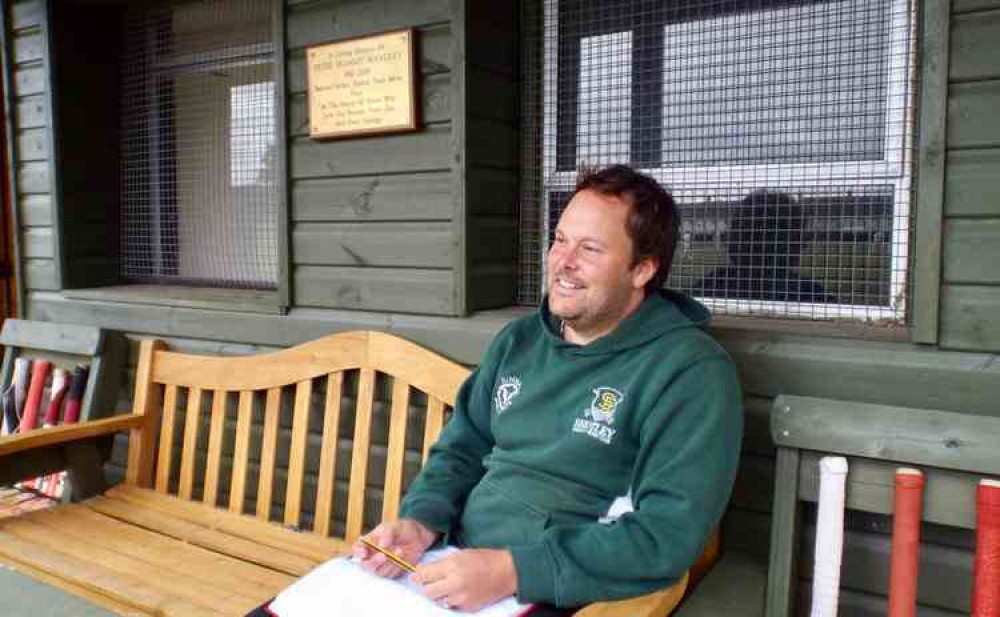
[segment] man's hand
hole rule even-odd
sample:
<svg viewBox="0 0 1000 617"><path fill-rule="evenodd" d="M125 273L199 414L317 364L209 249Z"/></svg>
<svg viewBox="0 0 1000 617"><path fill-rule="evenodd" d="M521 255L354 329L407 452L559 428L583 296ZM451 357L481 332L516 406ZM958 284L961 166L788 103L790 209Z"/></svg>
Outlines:
<svg viewBox="0 0 1000 617"><path fill-rule="evenodd" d="M436 540L439 534L427 528L422 524L412 519L404 519L397 521L380 524L365 536L367 540L397 555L406 561L414 564L418 562L427 550ZM352 546L352 554L359 559L364 569L383 577L396 578L405 571L390 560L385 555L366 546L359 541Z"/></svg>
<svg viewBox="0 0 1000 617"><path fill-rule="evenodd" d="M420 566L411 578L424 586L424 595L447 608L454 608L464 611L475 611L500 599L514 594L517 589L517 576L511 553L507 550L489 549L469 549L460 551L436 562Z"/></svg>

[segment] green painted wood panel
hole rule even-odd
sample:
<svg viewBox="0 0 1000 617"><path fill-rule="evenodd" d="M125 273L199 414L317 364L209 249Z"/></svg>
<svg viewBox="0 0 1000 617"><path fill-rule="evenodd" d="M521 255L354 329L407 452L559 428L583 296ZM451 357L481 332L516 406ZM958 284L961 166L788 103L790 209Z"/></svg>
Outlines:
<svg viewBox="0 0 1000 617"><path fill-rule="evenodd" d="M745 393L760 396L791 394L848 400L864 401L868 403L952 410L978 414L999 415L996 404L1000 397L1000 364L994 354L949 352L921 346L856 340L814 339L789 335L715 332L737 364ZM943 329L955 328L945 309ZM994 323L997 308L995 303L989 316ZM942 294L948 310L948 286ZM998 338L1000 334L994 325L988 325Z"/></svg>
<svg viewBox="0 0 1000 617"><path fill-rule="evenodd" d="M23 348L42 349L55 352L85 356L94 356L100 353L104 344L104 334L99 328L67 324L58 324L15 319L5 320L0 336L0 344L10 346Z"/></svg>
<svg viewBox="0 0 1000 617"><path fill-rule="evenodd" d="M296 264L372 267L449 268L453 262L456 246L451 237L451 224L446 222L404 223L367 223L301 223L296 225L292 234L292 253Z"/></svg>
<svg viewBox="0 0 1000 617"><path fill-rule="evenodd" d="M452 151L450 125L429 128L421 132L391 136L377 139L342 140L325 142L302 138L291 140L290 174L294 179L410 172L441 171L451 169Z"/></svg>
<svg viewBox="0 0 1000 617"><path fill-rule="evenodd" d="M475 264L491 263L496 264L512 264L515 258L516 250L516 223L511 218L495 216L482 216L474 215L469 217L469 231L470 239L467 250L470 263Z"/></svg>
<svg viewBox="0 0 1000 617"><path fill-rule="evenodd" d="M472 167L467 170L466 181L468 196L466 202L467 211L471 215L495 215L506 216L512 219L515 217L519 200L519 187L517 174L509 170L501 170L479 167Z"/></svg>
<svg viewBox="0 0 1000 617"><path fill-rule="evenodd" d="M468 68L466 74L468 93L468 103L467 110L470 117L483 118L501 122L513 127L517 126L518 119L517 115L520 92L520 84L514 76L493 71L473 65Z"/></svg>
<svg viewBox="0 0 1000 617"><path fill-rule="evenodd" d="M776 445L848 455L884 459L917 465L926 465L964 471L1000 475L1000 457L996 457L996 444L1000 442L1000 417L965 414L920 408L908 408L819 398L782 395L775 400L771 421L772 435Z"/></svg>
<svg viewBox="0 0 1000 617"><path fill-rule="evenodd" d="M311 266L296 266L294 270L294 302L296 306L432 314L454 314L454 280L450 270L385 269Z"/></svg>
<svg viewBox="0 0 1000 617"><path fill-rule="evenodd" d="M944 235L945 239L943 269L945 281L949 283L992 284L1000 284L1000 270L997 266L1000 261L1000 219L953 219L945 222Z"/></svg>
<svg viewBox="0 0 1000 617"><path fill-rule="evenodd" d="M970 13L977 11L987 11L991 9L1000 9L1000 0L952 0L951 7L951 12L955 14Z"/></svg>
<svg viewBox="0 0 1000 617"><path fill-rule="evenodd" d="M52 258L54 254L53 239L53 232L51 228L28 228L22 234L21 250L23 258Z"/></svg>
<svg viewBox="0 0 1000 617"><path fill-rule="evenodd" d="M20 67L16 70L14 75L15 87L15 94L22 97L41 93L45 91L45 69L39 65L33 65L26 67Z"/></svg>
<svg viewBox="0 0 1000 617"><path fill-rule="evenodd" d="M995 43L1000 37L1000 9L955 16L952 20L949 79L963 81L993 79L1000 77L1000 66L995 53Z"/></svg>
<svg viewBox="0 0 1000 617"><path fill-rule="evenodd" d="M37 194L35 195L25 195L20 201L20 222L22 226L27 227L50 226L52 223L52 206L51 197L46 194Z"/></svg>
<svg viewBox="0 0 1000 617"><path fill-rule="evenodd" d="M474 311L507 307L512 304L515 281L514 263L508 262L492 264L479 264L473 263L467 266L467 271L471 282L468 295L468 310Z"/></svg>
<svg viewBox="0 0 1000 617"><path fill-rule="evenodd" d="M982 149L980 150L953 150L948 153L945 192L945 216L1000 216L1000 182L995 181L1000 175L1000 149Z"/></svg>
<svg viewBox="0 0 1000 617"><path fill-rule="evenodd" d="M726 553L699 584L692 595L672 614L678 617L704 617L725 615L727 617L757 617L762 614L766 580L766 564L750 555L738 553Z"/></svg>
<svg viewBox="0 0 1000 617"><path fill-rule="evenodd" d="M954 84L949 89L947 142L949 148L978 147L991 147L1000 146L1000 117L995 112L1000 106L1000 79L988 81Z"/></svg>
<svg viewBox="0 0 1000 617"><path fill-rule="evenodd" d="M449 72L430 75L421 81L420 90L421 101L419 106L421 125L435 124L450 121L452 117L451 97L452 89ZM307 98L303 93L294 95L289 100L289 135L294 137L305 136L309 135L309 120Z"/></svg>
<svg viewBox="0 0 1000 617"><path fill-rule="evenodd" d="M35 26L41 25L44 13L44 9L42 0L16 1L11 7L11 26L13 30L19 30Z"/></svg>
<svg viewBox="0 0 1000 617"><path fill-rule="evenodd" d="M466 5L468 27L467 48L467 58L471 66L487 68L495 72L516 75L520 56L520 45L516 44L514 36L518 29L519 15L518 3L506 1L490 2L482 2L468 1Z"/></svg>
<svg viewBox="0 0 1000 617"><path fill-rule="evenodd" d="M25 288L33 290L55 290L59 289L58 279L54 262L50 259L24 259L22 262L22 270L24 277Z"/></svg>
<svg viewBox="0 0 1000 617"><path fill-rule="evenodd" d="M19 191L22 195L35 194L47 194L51 192L51 186L49 170L49 165L46 163L26 163L21 165L18 171L18 185Z"/></svg>
<svg viewBox="0 0 1000 617"><path fill-rule="evenodd" d="M991 287L956 285L944 285L942 289L942 331L941 344L943 348L950 349L974 351L991 351L1000 352L1000 320L996 319L1000 312L1000 287Z"/></svg>
<svg viewBox="0 0 1000 617"><path fill-rule="evenodd" d="M482 166L503 169L515 170L519 167L520 135L517 129L508 125L478 118L471 118L467 119L467 130L469 135L474 137L467 140L466 145L468 162L470 166Z"/></svg>
<svg viewBox="0 0 1000 617"><path fill-rule="evenodd" d="M45 45L45 40L42 32L38 29L32 29L32 31L14 37L13 43L14 57L15 63L19 64L33 61L40 60L44 57Z"/></svg>
<svg viewBox="0 0 1000 617"><path fill-rule="evenodd" d="M1000 8L1000 0L952 0L952 12L955 14L960 14L972 12L988 10Z"/></svg>
<svg viewBox="0 0 1000 617"><path fill-rule="evenodd" d="M40 95L26 97L18 101L16 115L16 127L20 129L35 128L46 126L47 120L45 96Z"/></svg>
<svg viewBox="0 0 1000 617"><path fill-rule="evenodd" d="M337 2L330 0L321 0L304 5L289 8L286 24L288 48L294 49L321 43L403 28L448 22L452 20L451 0L409 0L405 2L390 0L374 0L366 2Z"/></svg>
<svg viewBox="0 0 1000 617"><path fill-rule="evenodd" d="M451 174L446 172L407 174L298 181L293 184L291 214L294 221L356 221L449 220L454 214L451 190Z"/></svg>
<svg viewBox="0 0 1000 617"><path fill-rule="evenodd" d="M48 131L45 129L29 129L20 132L17 139L18 145L18 154L19 158L22 162L45 161L49 159L48 146Z"/></svg>
<svg viewBox="0 0 1000 617"><path fill-rule="evenodd" d="M452 35L450 27L444 25L419 30L419 44L417 50L418 57L417 61L420 74L425 77L436 74L450 72L452 68L451 48L452 44ZM307 80L304 51L290 51L287 56L287 86L289 94L301 94L306 92Z"/></svg>

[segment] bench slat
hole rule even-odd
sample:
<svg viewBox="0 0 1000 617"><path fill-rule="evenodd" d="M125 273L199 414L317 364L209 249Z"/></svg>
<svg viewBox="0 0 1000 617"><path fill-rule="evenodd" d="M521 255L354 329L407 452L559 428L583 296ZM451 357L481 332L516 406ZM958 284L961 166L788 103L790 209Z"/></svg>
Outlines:
<svg viewBox="0 0 1000 617"><path fill-rule="evenodd" d="M36 546L58 551L69 556L98 563L119 575L131 575L149 588L159 592L164 596L184 601L208 614L215 614L216 610L226 612L223 607L242 608L244 612L254 607L252 603L219 591L215 603L212 599L212 587L202 582L170 573L166 576L155 566L146 561L116 553L97 543L80 540L32 521L32 517L20 517L18 521L3 527L5 533L30 542Z"/></svg>
<svg viewBox="0 0 1000 617"><path fill-rule="evenodd" d="M34 542L25 540L0 530L0 554L4 560L30 572L40 574L47 583L73 593L78 593L78 589L84 589L87 599L92 599L106 606L120 610L122 606L147 614L176 615L190 615L194 617L218 617L220 613L180 599L172 598L150 587L142 580L128 573L121 573L87 559L76 557ZM105 597L109 602L102 602Z"/></svg>
<svg viewBox="0 0 1000 617"><path fill-rule="evenodd" d="M314 530L323 537L329 536L331 518L333 510L334 485L336 474L336 454L339 437L340 412L343 382L343 372L337 372L328 376L324 412L323 431L320 460Z"/></svg>
<svg viewBox="0 0 1000 617"><path fill-rule="evenodd" d="M374 392L374 371L368 367L360 370L360 378L358 388L356 413L346 525L346 540L353 543L361 534L363 525L364 497L367 481L368 463Z"/></svg>
<svg viewBox="0 0 1000 617"><path fill-rule="evenodd" d="M244 535L229 533L225 530L211 527L146 504L140 504L113 498L97 497L83 503L93 510L155 532L238 559L295 577L302 576L322 560L301 555L289 548L279 548L254 538L248 538Z"/></svg>
<svg viewBox="0 0 1000 617"><path fill-rule="evenodd" d="M436 440L442 429L444 424L445 406L443 401L436 397L428 396L428 404L426 414L422 458L422 464L426 462L430 448Z"/></svg>
<svg viewBox="0 0 1000 617"><path fill-rule="evenodd" d="M259 519L266 521L270 519L270 515L275 465L281 392L281 388L270 388L267 393L261 449L261 458L256 509L256 514Z"/></svg>
<svg viewBox="0 0 1000 617"><path fill-rule="evenodd" d="M222 449L228 392L223 390L215 390L213 394L213 402L211 412L211 419L203 499L204 503L215 506L217 502L220 469L222 454Z"/></svg>
<svg viewBox="0 0 1000 617"><path fill-rule="evenodd" d="M996 444L1000 442L1000 418L922 409L887 406L817 398L783 395L775 401L775 411L772 415L772 435L777 445L872 458L996 475L1000 475L1000 457L996 453Z"/></svg>
<svg viewBox="0 0 1000 617"><path fill-rule="evenodd" d="M252 425L253 391L240 392L234 451L234 463L232 473L229 510L236 513L242 513L245 493L249 455L249 445Z"/></svg>
<svg viewBox="0 0 1000 617"><path fill-rule="evenodd" d="M162 512L191 523L242 538L251 539L260 544L272 547L307 558L316 562L328 559L332 556L349 552L350 546L342 540L333 538L324 538L312 533L293 532L275 523L261 521L246 515L237 515L224 510L209 507L196 502L187 502L147 490L118 484L107 492L103 498L122 501Z"/></svg>
<svg viewBox="0 0 1000 617"><path fill-rule="evenodd" d="M169 492L169 484L172 470L173 458L173 444L176 422L177 386L171 385L165 388L161 421L161 426L155 486L157 491L165 493Z"/></svg>
<svg viewBox="0 0 1000 617"><path fill-rule="evenodd" d="M178 494L182 499L191 500L193 489L198 439L200 424L199 420L202 395L202 388L195 387L190 389L188 394L186 414L184 429L179 488Z"/></svg>
<svg viewBox="0 0 1000 617"><path fill-rule="evenodd" d="M405 443L407 424L407 417L410 399L410 388L406 382L398 377L394 379L390 417L386 471L384 485L384 494L382 510L382 522L397 520L399 513L400 498L402 493L402 481L405 450Z"/></svg>
<svg viewBox="0 0 1000 617"><path fill-rule="evenodd" d="M305 380L297 384L296 391L289 460L288 479L286 489L284 520L285 525L299 527L303 487L304 473L309 425L309 417L312 389L312 380Z"/></svg>
<svg viewBox="0 0 1000 617"><path fill-rule="evenodd" d="M97 546L100 553L107 552L136 560L149 566L148 570L160 574L150 584L154 587L160 586L159 578L169 578L199 594L189 597L194 602L215 608L219 607L206 592L217 591L229 606L254 606L269 598L271 594L282 589L281 585L291 577L224 556L97 513L83 506L78 505L70 507L32 513L26 521L46 528L50 536L77 541L80 550L87 550L89 544ZM179 594L171 587L160 587L171 595L186 597L183 593ZM270 577L257 576L257 572L270 573Z"/></svg>

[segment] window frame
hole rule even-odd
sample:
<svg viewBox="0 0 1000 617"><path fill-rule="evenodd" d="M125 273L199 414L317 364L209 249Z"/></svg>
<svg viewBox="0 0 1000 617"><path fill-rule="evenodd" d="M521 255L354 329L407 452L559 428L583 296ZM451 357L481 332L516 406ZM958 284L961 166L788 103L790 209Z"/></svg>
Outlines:
<svg viewBox="0 0 1000 617"><path fill-rule="evenodd" d="M918 269L917 253L911 256L911 238L915 230L915 209L919 199L913 190L921 176L915 149L923 133L918 130L916 112L923 109L925 88L918 86L927 75L917 65L917 49L924 34L918 27L921 22L920 0L890 0L888 51L903 47L907 53L889 53L886 91L884 153L898 155L887 161L837 161L826 163L793 163L668 167L632 163L633 167L671 186L685 186L675 180L683 178L687 184L699 185L733 177L737 172L769 184L779 177L783 186L842 187L836 180L849 177L853 186L894 186L896 194L906 194L910 199L893 204L889 306L804 303L698 297L710 310L725 306L727 317L736 319L778 315L789 318L810 317L821 311L825 319L876 320L899 324L915 319L912 306L918 300L908 296L907 290ZM542 99L543 119L542 142L542 174L540 190L541 234L541 285L547 278L546 255L551 233L550 194L572 190L576 177L575 164L567 170L566 140L573 139L571 151L575 163L579 146L577 135L579 98L575 100L569 120L562 118L568 135L560 135L559 100L560 36L547 36L551 32L559 32L559 0L542 0ZM635 31L609 27L587 34L593 36ZM651 114L657 122L654 132L662 132L662 114ZM858 177L858 167L870 168L865 177ZM658 92L662 92L662 81L652 79ZM578 43L587 37L580 34L571 38ZM903 133L895 134L891 127L904 127ZM785 6L781 0L771 0L776 7Z"/></svg>

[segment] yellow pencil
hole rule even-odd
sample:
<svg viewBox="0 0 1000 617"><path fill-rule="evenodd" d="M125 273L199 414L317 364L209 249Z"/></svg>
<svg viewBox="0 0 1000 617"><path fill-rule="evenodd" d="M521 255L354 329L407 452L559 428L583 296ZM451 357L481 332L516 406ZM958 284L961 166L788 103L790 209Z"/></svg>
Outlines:
<svg viewBox="0 0 1000 617"><path fill-rule="evenodd" d="M360 541L366 546L383 554L393 562L409 572L415 572L415 566L414 566L397 555L384 548L377 545L363 537L359 537Z"/></svg>

